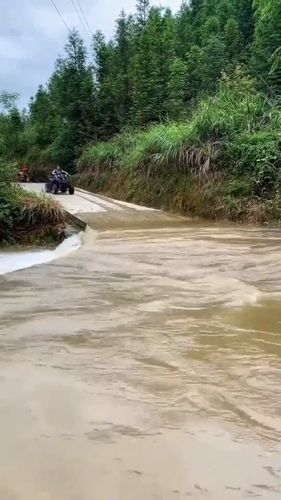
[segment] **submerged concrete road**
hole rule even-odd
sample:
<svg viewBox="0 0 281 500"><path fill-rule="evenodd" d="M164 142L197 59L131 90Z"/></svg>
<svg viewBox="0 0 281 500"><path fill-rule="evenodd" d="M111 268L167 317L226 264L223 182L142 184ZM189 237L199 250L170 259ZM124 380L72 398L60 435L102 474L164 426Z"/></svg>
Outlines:
<svg viewBox="0 0 281 500"><path fill-rule="evenodd" d="M75 194L72 196L68 194L50 195L59 201L68 213L77 217L94 228L99 230L114 229L121 227L129 228L138 226L140 228L165 226L174 225L177 221L179 224L186 223L186 218L179 217L157 210L113 199L100 195L93 194L89 192L76 188ZM39 193L44 193L44 183L30 183L24 185L25 189Z"/></svg>
<svg viewBox="0 0 281 500"><path fill-rule="evenodd" d="M281 233L279 229L191 222L156 211L126 205L106 198L78 192L77 196L62 195L57 197L68 210L101 226L102 230L90 230L68 238L55 250L44 250L44 263L12 272L11 261L2 264L0 282L0 500L249 500L281 500L281 423L280 414L281 392ZM41 249L3 256L37 264ZM80 245L73 250L72 239L81 237ZM28 185L28 189L40 191L43 187Z"/></svg>

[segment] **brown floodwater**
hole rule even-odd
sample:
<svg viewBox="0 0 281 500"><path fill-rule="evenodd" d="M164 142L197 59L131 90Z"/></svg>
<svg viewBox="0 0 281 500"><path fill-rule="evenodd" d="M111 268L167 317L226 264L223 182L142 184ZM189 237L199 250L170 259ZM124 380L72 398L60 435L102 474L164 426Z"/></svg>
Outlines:
<svg viewBox="0 0 281 500"><path fill-rule="evenodd" d="M165 229L88 232L82 247L70 255L42 265L0 276L0 500L174 500L185 499L228 500L255 498L268 500L281 498L281 236L280 230L232 227L190 223Z"/></svg>

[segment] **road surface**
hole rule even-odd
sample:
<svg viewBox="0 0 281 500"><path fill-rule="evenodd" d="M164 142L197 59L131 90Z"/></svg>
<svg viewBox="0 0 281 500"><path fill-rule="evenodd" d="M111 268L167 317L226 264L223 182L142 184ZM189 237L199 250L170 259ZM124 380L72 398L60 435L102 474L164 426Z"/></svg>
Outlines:
<svg viewBox="0 0 281 500"><path fill-rule="evenodd" d="M281 371L281 235L279 229L218 225L181 220L156 211L130 206L103 197L79 193L75 196L58 196L65 208L103 228L115 224L131 224L129 230L92 231L89 227L78 250L47 263L0 276L0 500L248 500L281 500ZM139 229L139 223L149 223L149 228ZM40 191L40 185L27 187ZM152 224L159 224L158 229L151 229Z"/></svg>
<svg viewBox="0 0 281 500"><path fill-rule="evenodd" d="M138 205L133 204L118 200L114 200L105 196L93 194L83 190L77 189L73 196L68 194L50 195L60 202L65 210L72 215L78 217L92 227L100 230L124 228L137 227L141 228L150 227L174 226L176 224L186 224L187 219L168 214L161 211ZM38 193L45 193L44 184L40 183L29 183L24 185L25 189Z"/></svg>

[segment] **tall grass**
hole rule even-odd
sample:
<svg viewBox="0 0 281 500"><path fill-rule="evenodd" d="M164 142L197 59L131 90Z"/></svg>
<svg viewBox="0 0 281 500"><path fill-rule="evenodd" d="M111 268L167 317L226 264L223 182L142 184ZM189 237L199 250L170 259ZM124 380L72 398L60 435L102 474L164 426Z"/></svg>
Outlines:
<svg viewBox="0 0 281 500"><path fill-rule="evenodd" d="M113 138L113 140L105 142L100 142L88 145L83 152L77 163L78 173L84 172L91 173L98 175L106 168L107 169L113 170L119 167L127 151L135 145L140 134L136 132L125 132Z"/></svg>
<svg viewBox="0 0 281 500"><path fill-rule="evenodd" d="M139 176L147 183L161 179L161 196L165 198L165 187L171 177L184 179L191 176L199 180L198 189L204 189L204 199L208 199L211 183L217 180L224 185L229 184L224 190L228 209L233 213L239 197L268 198L281 192L281 111L277 104L270 101L256 91L255 82L238 70L230 77L223 77L216 95L203 98L188 121L183 123L171 122L154 125L144 131L127 135L121 135L110 142L94 144L85 150L79 161L80 174L88 173L87 182L91 185L91 172L97 176L96 187L101 190L105 190L111 177L118 183L118 174L120 179L129 178L128 185L135 186L135 178ZM157 196L154 189L153 196Z"/></svg>
<svg viewBox="0 0 281 500"><path fill-rule="evenodd" d="M177 123L168 123L153 127L142 135L134 148L127 152L127 156L124 161L125 165L146 175L147 178L157 175L170 175L176 172L192 173L201 177L203 177L211 173L211 169L218 154L219 148L219 141L210 141L202 142L195 138L193 124Z"/></svg>
<svg viewBox="0 0 281 500"><path fill-rule="evenodd" d="M42 241L47 237L56 238L63 230L65 223L65 215L64 211L58 202L49 197L28 193L13 183L11 173L10 166L2 166L3 176L0 188L1 193L0 202L0 243L35 243Z"/></svg>
<svg viewBox="0 0 281 500"><path fill-rule="evenodd" d="M253 82L249 79L244 77L238 72L232 79L228 77L224 76L221 81L217 94L201 100L193 117L192 123L195 140L205 141L208 140L221 140L230 139L236 134L244 130L249 131L259 130L263 120L271 108L270 104L261 95L256 92Z"/></svg>
<svg viewBox="0 0 281 500"><path fill-rule="evenodd" d="M65 223L65 214L60 204L55 200L46 195L38 195L31 193L25 193L20 190L17 194L19 206L19 215L18 222L24 224L29 227L34 227L39 224L57 225Z"/></svg>
<svg viewBox="0 0 281 500"><path fill-rule="evenodd" d="M112 169L118 166L122 156L121 153L121 149L118 143L114 142L102 142L93 145L89 145L83 152L77 164L78 172L82 171L90 171L98 173L100 169L104 167Z"/></svg>

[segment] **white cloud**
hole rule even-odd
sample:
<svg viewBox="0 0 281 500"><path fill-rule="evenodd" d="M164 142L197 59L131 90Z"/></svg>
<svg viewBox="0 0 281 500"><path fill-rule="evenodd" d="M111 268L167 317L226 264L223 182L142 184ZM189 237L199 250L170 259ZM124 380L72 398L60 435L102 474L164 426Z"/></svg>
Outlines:
<svg viewBox="0 0 281 500"><path fill-rule="evenodd" d="M1 71L5 70L5 65L3 68L3 59L4 61L15 60L19 60L24 58L27 56L27 52L24 46L19 42L15 39L11 37L5 37L0 35L0 53L1 67Z"/></svg>

